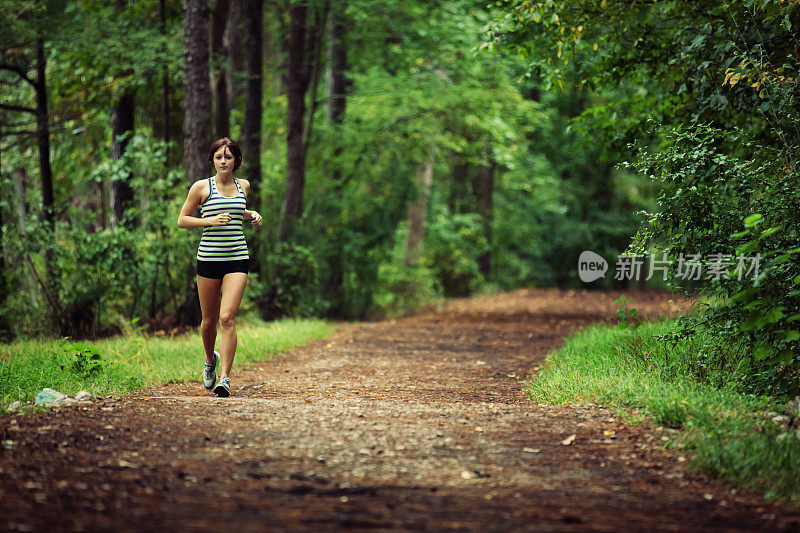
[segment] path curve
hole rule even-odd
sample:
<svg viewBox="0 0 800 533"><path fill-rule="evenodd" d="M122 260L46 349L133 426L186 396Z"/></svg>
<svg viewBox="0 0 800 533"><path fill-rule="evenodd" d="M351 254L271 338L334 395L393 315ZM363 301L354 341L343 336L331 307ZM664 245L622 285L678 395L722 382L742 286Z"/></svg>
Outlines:
<svg viewBox="0 0 800 533"><path fill-rule="evenodd" d="M168 384L121 400L105 399L83 407L62 408L47 414L0 418L0 451L0 530L40 531L259 531L400 530L547 531L798 531L800 517L721 483L688 473L683 462L663 449L661 434L641 426L627 426L605 408L539 405L528 400L521 386L568 333L591 323L611 319L618 293L550 290L527 290L448 303L440 310L400 320L342 325L335 335L233 374L233 397L221 400L207 393L200 383ZM644 316L672 315L677 307L666 292L638 291L632 302ZM603 430L615 430L615 440L605 437ZM573 433L577 436L569 446L561 442Z"/></svg>

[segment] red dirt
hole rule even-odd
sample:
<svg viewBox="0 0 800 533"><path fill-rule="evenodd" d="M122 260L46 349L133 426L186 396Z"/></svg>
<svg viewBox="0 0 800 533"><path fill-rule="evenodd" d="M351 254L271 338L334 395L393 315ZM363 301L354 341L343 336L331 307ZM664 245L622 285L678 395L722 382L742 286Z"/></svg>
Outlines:
<svg viewBox="0 0 800 533"><path fill-rule="evenodd" d="M342 325L335 335L234 373L232 398L216 399L197 382L167 385L121 399L103 399L92 404L0 419L0 487L0 530L46 531L200 531L327 530L630 531L799 531L800 515L766 503L760 497L686 471L686 463L663 447L662 433L645 425L627 426L609 410L597 407L540 405L529 401L521 386L570 331L613 317L617 293L576 291L532 290L447 303L442 309L402 320ZM639 291L630 304L645 316L670 315L677 308L666 292ZM577 435L570 445L561 444L571 434ZM616 431L612 440L603 432Z"/></svg>

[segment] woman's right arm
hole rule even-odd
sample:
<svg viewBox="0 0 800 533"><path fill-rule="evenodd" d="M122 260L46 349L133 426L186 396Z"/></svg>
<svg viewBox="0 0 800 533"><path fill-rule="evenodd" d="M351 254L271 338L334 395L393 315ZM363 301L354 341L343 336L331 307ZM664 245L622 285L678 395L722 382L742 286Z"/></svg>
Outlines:
<svg viewBox="0 0 800 533"><path fill-rule="evenodd" d="M191 187L186 200L180 212L177 223L179 228L188 229L211 226L217 226L226 225L231 219L230 213L222 213L213 217L201 218L193 216L194 212L203 200L204 192L204 181L199 181L194 183Z"/></svg>

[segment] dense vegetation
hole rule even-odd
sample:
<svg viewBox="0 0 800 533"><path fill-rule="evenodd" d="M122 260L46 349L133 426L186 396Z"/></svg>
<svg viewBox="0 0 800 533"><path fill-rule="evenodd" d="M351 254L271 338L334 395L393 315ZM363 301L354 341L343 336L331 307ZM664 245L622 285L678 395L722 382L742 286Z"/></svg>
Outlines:
<svg viewBox="0 0 800 533"><path fill-rule="evenodd" d="M253 3L263 8L260 83L260 155L246 152L243 175L255 183L250 205L264 215L265 227L246 233L258 262L247 295L264 316L309 315L355 318L399 312L431 297L467 295L476 291L540 285L577 285L576 256L587 247L609 257L625 248L653 191L631 173L616 169L603 146L569 130L570 123L599 97L576 85L546 92L539 81L525 77L526 63L517 57L502 57L482 50L484 29L495 14L481 2L404 0L399 2L322 0L298 3L216 1L205 12L218 42L209 43L214 105L206 114L212 123L204 143L224 134L252 143L253 113L247 111L249 47L242 45ZM184 12L177 1L98 2L90 0L2 1L3 21L0 117L3 272L2 328L6 336L45 334L91 336L116 331L135 317L161 328L191 322L193 262L198 233L179 230L174 222L191 180L207 178L214 171L200 155L200 170L184 177L198 162L184 153L190 102ZM297 83L305 81L300 203L287 197L297 184ZM49 141L46 166L41 157L43 141ZM296 220L285 214L301 208Z"/></svg>
<svg viewBox="0 0 800 533"><path fill-rule="evenodd" d="M514 0L499 3L504 13L489 31L493 44L526 57L530 70L556 84L577 84L601 93L616 91L618 96L584 112L583 128L606 140L605 149L618 152L628 167L658 183L658 209L651 211L627 251L652 254L671 262L671 280L692 257L711 269L704 271L697 287L709 296L710 305L701 315L682 321L684 337L706 330L712 339L697 348L699 363L710 368L725 366L731 357L748 366L754 389L795 396L800 390L800 246L800 189L797 185L800 156L799 108L800 10L798 3L778 0L703 2L659 1L647 2L570 0L566 2Z"/></svg>
<svg viewBox="0 0 800 533"><path fill-rule="evenodd" d="M397 313L429 298L524 286L580 286L575 261L582 250L592 250L613 261L620 252L652 254L671 262L669 284L702 289L709 297L708 310L682 322L684 336L706 328L712 335L696 356L709 369L725 364L734 346L749 368L755 389L782 395L797 393L800 303L798 228L798 54L800 11L796 2L744 0L717 2L582 0L532 2L324 0L265 2L261 0L172 1L2 0L0 143L2 258L0 328L4 336L54 334L87 337L120 330L137 319L159 330L197 321L193 260L198 233L178 230L174 220L189 184L212 173L203 152L213 138L230 134L245 146L244 175L254 183L249 205L264 214L265 228L247 233L256 263L246 298L262 316L334 316L356 318ZM719 273L688 281L677 279L689 261ZM736 269L753 256L760 260L757 271ZM592 284L609 287L613 275Z"/></svg>

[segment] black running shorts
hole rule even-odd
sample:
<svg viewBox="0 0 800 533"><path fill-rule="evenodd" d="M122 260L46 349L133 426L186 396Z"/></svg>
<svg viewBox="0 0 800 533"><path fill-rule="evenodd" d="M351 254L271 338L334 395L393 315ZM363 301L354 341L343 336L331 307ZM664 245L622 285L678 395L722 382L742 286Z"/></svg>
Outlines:
<svg viewBox="0 0 800 533"><path fill-rule="evenodd" d="M249 259L226 261L209 261L197 260L197 275L205 278L222 279L227 273L240 272L247 274L249 271Z"/></svg>

